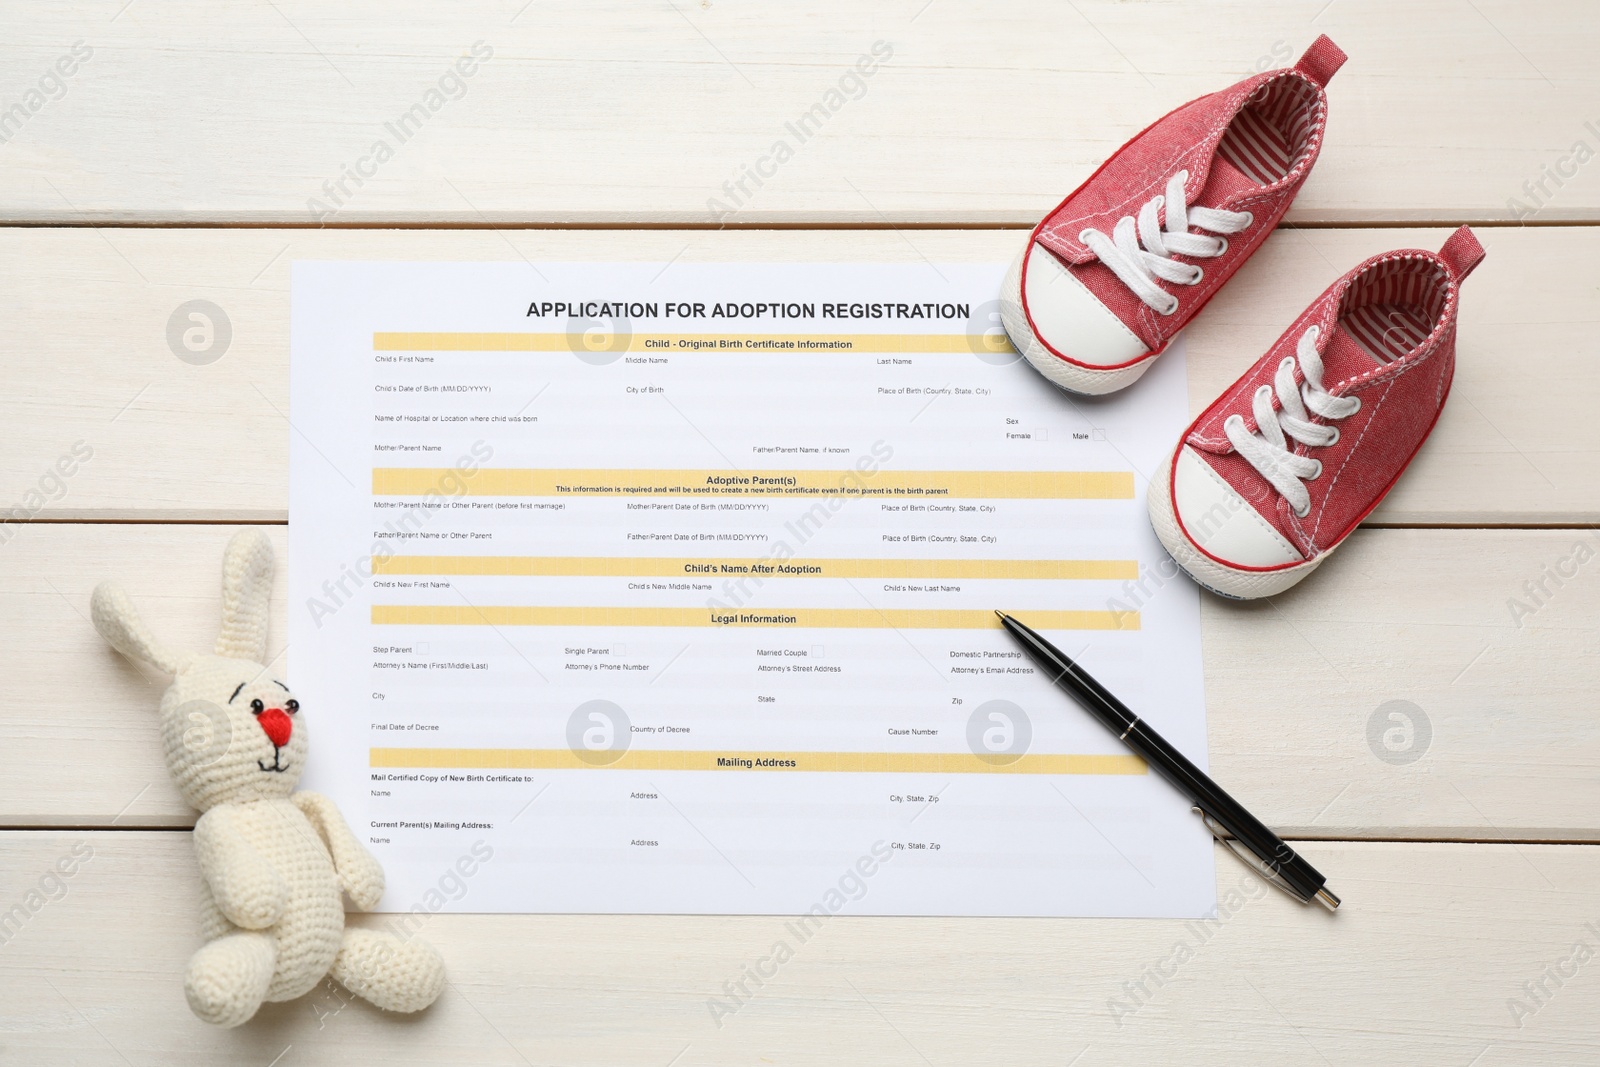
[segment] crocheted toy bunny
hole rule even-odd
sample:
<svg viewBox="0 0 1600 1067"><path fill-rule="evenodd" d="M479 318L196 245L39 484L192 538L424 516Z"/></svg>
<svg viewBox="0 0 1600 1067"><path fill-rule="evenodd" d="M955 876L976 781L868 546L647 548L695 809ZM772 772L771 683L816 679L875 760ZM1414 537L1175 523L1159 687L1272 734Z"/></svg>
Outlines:
<svg viewBox="0 0 1600 1067"><path fill-rule="evenodd" d="M261 531L248 528L232 538L223 557L222 629L212 656L173 650L155 640L120 587L107 581L94 590L91 608L95 628L118 652L174 676L159 705L166 764L184 799L201 812L192 837L206 886L202 922L206 943L189 961L184 990L193 1012L205 1022L234 1027L251 1019L263 1001L281 1002L303 996L330 975L351 992L386 1010L417 1012L435 1001L445 983L443 963L434 948L422 942L364 929L345 929L341 890L362 910L375 906L383 892L383 869L351 831L333 802L318 794L294 791L309 745L299 701L264 665L273 563L271 544Z"/></svg>

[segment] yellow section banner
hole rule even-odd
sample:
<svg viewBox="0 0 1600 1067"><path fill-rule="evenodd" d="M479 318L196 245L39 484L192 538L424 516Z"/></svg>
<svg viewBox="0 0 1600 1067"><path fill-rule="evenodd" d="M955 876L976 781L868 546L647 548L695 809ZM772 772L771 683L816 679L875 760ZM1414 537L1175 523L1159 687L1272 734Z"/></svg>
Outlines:
<svg viewBox="0 0 1600 1067"><path fill-rule="evenodd" d="M851 497L987 499L1133 499L1134 474L1123 471L892 471L880 469L864 475L851 470L740 471L667 469L545 469L481 468L471 473L448 468L381 468L372 470L372 493L381 496L409 496L443 492L441 486L458 486L454 495L511 497L522 496L642 496Z"/></svg>
<svg viewBox="0 0 1600 1067"><path fill-rule="evenodd" d="M427 770L559 770L604 769L650 771L745 771L927 773L1006 773L1070 775L1143 775L1149 771L1146 762L1134 755L1056 754L980 755L966 753L782 752L695 751L626 749L621 751L552 749L372 747L369 752L370 767Z"/></svg>
<svg viewBox="0 0 1600 1067"><path fill-rule="evenodd" d="M600 626L833 628L934 629L995 629L1001 625L991 610L943 609L805 608L729 609L698 607L612 607L416 605L372 605L371 622L381 625ZM1017 617L1040 630L1139 630L1140 620L1138 612L1081 610L1014 613Z"/></svg>
<svg viewBox="0 0 1600 1067"><path fill-rule="evenodd" d="M589 352L670 354L676 352L716 352L745 353L761 351L787 352L928 353L1005 353L1015 351L1001 331L953 334L704 334L672 333L630 334L612 329L597 340L584 333L520 332L374 332L374 351L449 352L483 351L506 352Z"/></svg>
<svg viewBox="0 0 1600 1067"><path fill-rule="evenodd" d="M1137 563L1132 560L970 560L948 559L786 559L649 557L450 556L399 555L372 559L374 575L497 576L695 577L714 578L752 576L762 578L802 577L823 578L1092 580L1138 579Z"/></svg>

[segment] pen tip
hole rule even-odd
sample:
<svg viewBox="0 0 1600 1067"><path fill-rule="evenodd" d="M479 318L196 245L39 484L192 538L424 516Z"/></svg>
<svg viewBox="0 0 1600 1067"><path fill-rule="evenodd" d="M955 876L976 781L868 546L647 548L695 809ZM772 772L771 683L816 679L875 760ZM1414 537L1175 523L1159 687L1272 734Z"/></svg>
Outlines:
<svg viewBox="0 0 1600 1067"><path fill-rule="evenodd" d="M1001 611L995 609L995 613L1000 619L1004 620L1008 617Z"/></svg>

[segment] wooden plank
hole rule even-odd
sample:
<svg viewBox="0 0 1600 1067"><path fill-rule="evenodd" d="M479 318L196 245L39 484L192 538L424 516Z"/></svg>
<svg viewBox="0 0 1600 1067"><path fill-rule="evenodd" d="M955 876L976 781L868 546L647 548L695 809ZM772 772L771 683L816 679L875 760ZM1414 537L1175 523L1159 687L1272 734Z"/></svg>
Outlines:
<svg viewBox="0 0 1600 1067"><path fill-rule="evenodd" d="M432 916L419 932L446 957L451 982L438 1003L416 1018L385 1016L333 986L264 1010L238 1031L211 1029L190 1016L180 988L186 959L198 946L198 878L187 833L12 833L0 835L7 862L0 885L6 907L23 900L58 859L93 849L53 900L23 922L0 953L7 994L5 1050L17 1062L328 1064L660 1064L1021 1063L1143 1064L1165 1062L1181 1046L1184 1064L1331 1063L1506 1065L1593 1062L1600 1056L1597 917L1592 888L1600 874L1600 847L1329 843L1314 850L1319 867L1334 873L1348 903L1336 916L1304 907L1264 886L1225 855L1217 858L1222 911L1216 921L876 919L837 916L801 943L781 917ZM716 1021L708 1003L740 980L751 995ZM779 941L793 951L780 967L770 961ZM1523 983L1542 981L1547 992L1535 1003ZM768 972L758 987L743 975L758 965ZM351 920L382 929L383 917Z"/></svg>
<svg viewBox="0 0 1600 1067"><path fill-rule="evenodd" d="M1372 530L1360 532L1309 581L1269 603L1241 604L1205 597L1203 623L1212 770L1268 823L1295 836L1600 841L1600 729L1592 710L1600 675L1594 625L1600 606L1593 537L1569 531ZM210 647L218 616L217 561L231 529L206 526L49 524L26 528L0 551L0 639L7 682L0 690L0 826L185 826L193 819L164 772L152 713L165 682L139 670L104 646L85 616L93 584L114 575L139 599L152 626L180 647ZM284 649L286 584L280 570L272 639L275 654ZM1157 578L1127 597L1135 603L1170 594ZM282 559L287 528L270 527ZM1543 581L1547 595L1528 593L1523 584ZM1558 586L1547 575L1575 571ZM1514 597L1532 613L1512 612Z"/></svg>
<svg viewBox="0 0 1600 1067"><path fill-rule="evenodd" d="M7 128L0 194L5 221L562 223L1033 222L1127 138L1176 105L1296 57L1321 31L1331 34L1353 57L1334 83L1327 153L1293 213L1297 222L1436 222L1515 218L1514 197L1542 220L1600 220L1600 171L1585 165L1600 142L1592 45L1600 31L1600 9L1578 0L1383 3L1378 0L1229 0L1213 4L1025 1L996 9L973 0L906 0L889 8L838 1L777 9L753 2L552 5L491 1L330 8L303 0L225 9L199 0L111 7L92 15L70 6L35 0L13 5L3 52L0 108L23 107ZM870 79L849 81L855 63L874 49L891 50ZM454 64L476 46L481 57L470 77L451 79ZM801 134L798 121L819 104L823 117ZM403 132L395 124L414 106L423 119ZM51 72L64 57L75 73L58 83ZM744 180L746 196L723 189Z"/></svg>
<svg viewBox="0 0 1600 1067"><path fill-rule="evenodd" d="M14 353L0 407L9 442L0 457L0 502L38 504L38 517L282 521L287 515L289 269L293 259L344 258L529 261L618 258L662 261L1005 261L1024 238L1014 232L429 232L16 229L0 232L0 306ZM1415 466L1373 519L1391 523L1571 523L1600 521L1600 423L1588 411L1600 379L1592 322L1600 316L1600 294L1573 265L1600 257L1600 229L1558 228L1483 231L1490 254L1464 294L1458 378L1445 414ZM1246 367L1327 284L1368 254L1400 246L1440 246L1445 230L1281 231L1188 331L1193 407L1201 408ZM179 360L168 340L169 323L178 307L197 298L214 302L230 320L232 342L219 359L201 367ZM48 480L50 468L80 440L94 452L61 487Z"/></svg>

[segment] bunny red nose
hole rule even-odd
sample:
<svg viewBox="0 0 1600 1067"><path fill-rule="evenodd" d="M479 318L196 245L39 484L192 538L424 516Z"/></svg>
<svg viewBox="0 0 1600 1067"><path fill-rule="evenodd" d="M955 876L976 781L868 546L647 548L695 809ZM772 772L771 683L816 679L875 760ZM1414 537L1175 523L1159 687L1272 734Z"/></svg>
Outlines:
<svg viewBox="0 0 1600 1067"><path fill-rule="evenodd" d="M292 721L283 709L270 708L260 714L257 718L259 724L275 747L281 748L288 743L292 732Z"/></svg>

